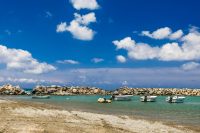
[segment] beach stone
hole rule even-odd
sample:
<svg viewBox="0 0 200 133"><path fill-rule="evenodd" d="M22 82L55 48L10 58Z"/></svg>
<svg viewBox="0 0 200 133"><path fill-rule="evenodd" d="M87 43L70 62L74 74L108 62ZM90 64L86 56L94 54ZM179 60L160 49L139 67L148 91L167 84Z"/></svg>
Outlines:
<svg viewBox="0 0 200 133"><path fill-rule="evenodd" d="M94 89L94 94L97 94L101 91L99 89Z"/></svg>
<svg viewBox="0 0 200 133"><path fill-rule="evenodd" d="M111 103L113 101L109 100L106 100L107 103Z"/></svg>
<svg viewBox="0 0 200 133"><path fill-rule="evenodd" d="M72 91L73 93L77 93L79 91L77 89L73 89Z"/></svg>
<svg viewBox="0 0 200 133"><path fill-rule="evenodd" d="M105 103L106 100L103 98L99 98L98 101L100 103Z"/></svg>

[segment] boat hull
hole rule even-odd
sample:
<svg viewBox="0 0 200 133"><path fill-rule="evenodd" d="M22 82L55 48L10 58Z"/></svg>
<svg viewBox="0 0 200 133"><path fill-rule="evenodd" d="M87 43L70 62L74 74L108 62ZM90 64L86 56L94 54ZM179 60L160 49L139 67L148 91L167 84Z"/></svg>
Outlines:
<svg viewBox="0 0 200 133"><path fill-rule="evenodd" d="M170 103L183 103L185 98L186 97L181 97L175 96L171 98L169 97L166 98L166 101Z"/></svg>
<svg viewBox="0 0 200 133"><path fill-rule="evenodd" d="M51 97L49 96L32 96L33 99L49 99Z"/></svg>
<svg viewBox="0 0 200 133"><path fill-rule="evenodd" d="M114 99L116 101L131 101L132 100L132 96L130 95L124 95L120 96L115 96Z"/></svg>
<svg viewBox="0 0 200 133"><path fill-rule="evenodd" d="M146 96L142 96L140 99L141 102L156 102L156 100L157 96L147 96L146 100L145 97Z"/></svg>

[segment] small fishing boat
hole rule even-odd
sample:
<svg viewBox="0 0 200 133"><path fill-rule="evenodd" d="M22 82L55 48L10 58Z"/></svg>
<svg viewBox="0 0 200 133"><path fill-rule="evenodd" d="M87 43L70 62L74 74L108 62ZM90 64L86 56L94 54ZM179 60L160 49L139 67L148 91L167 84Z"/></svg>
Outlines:
<svg viewBox="0 0 200 133"><path fill-rule="evenodd" d="M158 96L142 96L141 98L140 96L140 101L143 102L155 102L157 97Z"/></svg>
<svg viewBox="0 0 200 133"><path fill-rule="evenodd" d="M185 98L184 96L168 96L166 99L167 102L172 103L183 103Z"/></svg>
<svg viewBox="0 0 200 133"><path fill-rule="evenodd" d="M131 101L132 99L132 95L114 95L110 98L116 101Z"/></svg>
<svg viewBox="0 0 200 133"><path fill-rule="evenodd" d="M31 97L34 99L49 99L51 97L48 95L36 95Z"/></svg>

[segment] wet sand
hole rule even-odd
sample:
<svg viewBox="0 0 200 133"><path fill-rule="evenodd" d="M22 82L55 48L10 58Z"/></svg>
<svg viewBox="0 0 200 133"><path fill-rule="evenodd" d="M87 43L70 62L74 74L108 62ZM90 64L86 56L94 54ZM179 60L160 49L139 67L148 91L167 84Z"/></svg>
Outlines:
<svg viewBox="0 0 200 133"><path fill-rule="evenodd" d="M168 125L161 123L163 122L149 121L140 119L136 119L125 116L110 115L93 113L77 111L72 111L64 110L58 107L46 104L25 102L17 101L13 101L0 99L0 133L59 133L72 132L81 133L85 132L90 133L108 133L106 132L113 133L125 133L123 132L131 133L150 133L148 132L157 133L165 132L174 133L194 133L199 131L196 131L186 127L175 125Z"/></svg>

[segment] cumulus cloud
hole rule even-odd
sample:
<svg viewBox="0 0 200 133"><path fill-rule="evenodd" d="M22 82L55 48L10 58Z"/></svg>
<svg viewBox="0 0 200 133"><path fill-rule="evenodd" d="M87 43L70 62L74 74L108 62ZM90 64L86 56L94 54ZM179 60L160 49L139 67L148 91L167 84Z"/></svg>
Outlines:
<svg viewBox="0 0 200 133"><path fill-rule="evenodd" d="M90 60L95 63L99 63L104 61L104 59L100 58L94 58Z"/></svg>
<svg viewBox="0 0 200 133"><path fill-rule="evenodd" d="M75 13L74 16L75 17L74 20L72 20L68 26L66 22L61 22L57 27L56 31L59 32L63 32L67 31L71 33L72 34L74 38L81 40L92 40L94 36L95 32L87 26L91 23L94 22L96 22L96 18L94 13L89 13L85 15L82 15L82 16L79 14Z"/></svg>
<svg viewBox="0 0 200 133"><path fill-rule="evenodd" d="M124 49L128 51L128 56L131 58L140 60L145 59L152 59L156 57L157 55L157 51L160 49L157 47L153 47L153 48L147 44L141 43L136 43L134 39L133 41L130 37L127 37L119 41L117 40L113 41L113 43L117 48L117 50L122 49Z"/></svg>
<svg viewBox="0 0 200 133"><path fill-rule="evenodd" d="M40 62L36 59L33 58L30 52L20 49L15 49L7 48L6 46L0 45L0 64L5 64L7 69L21 70L22 71L25 73L35 74L39 74L47 72L56 70L57 69L53 66L44 62Z"/></svg>
<svg viewBox="0 0 200 133"><path fill-rule="evenodd" d="M134 49L135 44L135 40L132 40L131 37L127 37L119 41L117 40L113 41L113 44L116 45L117 49L122 49L129 50L129 51L133 49Z"/></svg>
<svg viewBox="0 0 200 133"><path fill-rule="evenodd" d="M183 35L184 34L182 30L177 30L176 32L172 33L169 37L169 39L174 40L181 38Z"/></svg>
<svg viewBox="0 0 200 133"><path fill-rule="evenodd" d="M166 27L162 28L160 28L155 31L152 32L152 33L149 31L142 31L142 35L145 36L155 39L166 39L175 40L181 38L183 34L183 31L181 30L177 30L177 31L173 33L171 29L172 28Z"/></svg>
<svg viewBox="0 0 200 133"><path fill-rule="evenodd" d="M142 43L136 43L135 40L134 40L129 37L127 37L119 41L117 40L113 41L113 43L117 48L118 49L123 49L127 51L128 53L129 58L139 60L156 59L164 61L178 61L195 60L199 60L200 58L200 33L196 30L192 30L194 31L191 31L186 35L180 38L180 42L179 43L175 42L163 44L162 46L152 46L148 44Z"/></svg>
<svg viewBox="0 0 200 133"><path fill-rule="evenodd" d="M124 56L120 55L119 55L117 56L116 57L117 61L121 63L125 63L126 62L126 58Z"/></svg>
<svg viewBox="0 0 200 133"><path fill-rule="evenodd" d="M80 10L81 9L85 9L94 10L99 8L99 6L96 0L70 0L70 1L75 9Z"/></svg>
<svg viewBox="0 0 200 133"><path fill-rule="evenodd" d="M80 25L77 21L72 21L68 27L65 28L72 34L74 38L81 40L92 40L95 33L94 31L86 26L84 26Z"/></svg>
<svg viewBox="0 0 200 133"><path fill-rule="evenodd" d="M79 14L78 13L74 13L75 19L79 24L88 25L93 22L97 22L96 21L95 13L92 12L85 15L82 15L82 16Z"/></svg>
<svg viewBox="0 0 200 133"><path fill-rule="evenodd" d="M200 67L200 64L196 62L190 62L183 64L181 67L182 69L187 71L188 70L192 70L196 69Z"/></svg>
<svg viewBox="0 0 200 133"><path fill-rule="evenodd" d="M74 60L60 60L58 61L57 62L57 63L64 64L79 64L79 62Z"/></svg>

